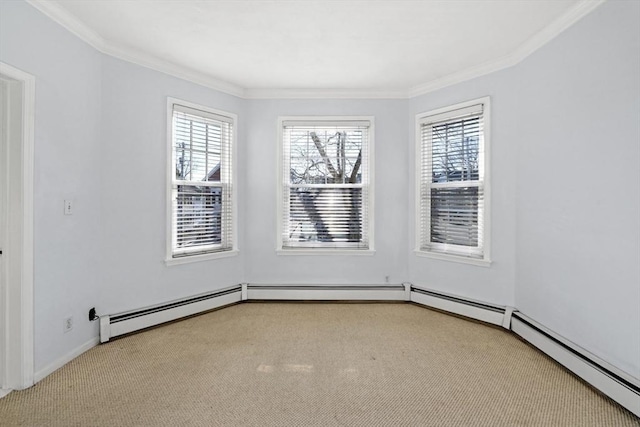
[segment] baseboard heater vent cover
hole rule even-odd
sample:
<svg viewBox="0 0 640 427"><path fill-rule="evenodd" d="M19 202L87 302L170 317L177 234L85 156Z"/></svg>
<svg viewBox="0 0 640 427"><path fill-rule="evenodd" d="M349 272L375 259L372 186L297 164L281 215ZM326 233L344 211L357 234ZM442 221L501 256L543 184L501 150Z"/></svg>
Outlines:
<svg viewBox="0 0 640 427"><path fill-rule="evenodd" d="M513 312L511 330L565 367L636 415L640 418L640 381L614 367L596 356L574 344L519 312Z"/></svg>
<svg viewBox="0 0 640 427"><path fill-rule="evenodd" d="M111 338L167 322L217 308L236 303L241 301L241 285L209 293L203 294L159 305L117 314L100 316L100 340L103 344L111 339Z"/></svg>
<svg viewBox="0 0 640 427"><path fill-rule="evenodd" d="M441 293L412 285L411 288L411 301L423 305L463 316L504 327L509 330L512 307L502 307L481 302L465 299L451 295Z"/></svg>
<svg viewBox="0 0 640 427"><path fill-rule="evenodd" d="M310 301L408 301L409 291L408 286L402 285L279 285L257 284L247 284L247 300L287 300Z"/></svg>

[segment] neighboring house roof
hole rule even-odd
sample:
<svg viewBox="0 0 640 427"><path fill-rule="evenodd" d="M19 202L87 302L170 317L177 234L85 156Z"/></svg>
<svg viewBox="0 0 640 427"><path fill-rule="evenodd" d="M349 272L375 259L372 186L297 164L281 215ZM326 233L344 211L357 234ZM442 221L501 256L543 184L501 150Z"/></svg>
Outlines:
<svg viewBox="0 0 640 427"><path fill-rule="evenodd" d="M219 162L213 169L211 169L207 175L207 177L206 181L220 181L221 175L221 170L220 172L221 166Z"/></svg>

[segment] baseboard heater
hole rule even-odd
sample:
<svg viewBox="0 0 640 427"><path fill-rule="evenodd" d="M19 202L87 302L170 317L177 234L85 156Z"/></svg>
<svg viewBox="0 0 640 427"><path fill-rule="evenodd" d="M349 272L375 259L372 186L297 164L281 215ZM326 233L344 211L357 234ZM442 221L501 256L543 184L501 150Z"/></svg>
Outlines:
<svg viewBox="0 0 640 427"><path fill-rule="evenodd" d="M161 324L167 322L228 305L236 303L241 301L242 288L240 285L209 293L199 295L137 310L111 315L100 315L100 342L105 343L114 337Z"/></svg>
<svg viewBox="0 0 640 427"><path fill-rule="evenodd" d="M465 299L451 295L437 292L411 285L411 301L423 305L456 314L489 323L501 326L509 329L511 316L513 308L509 307L503 307L482 302Z"/></svg>
<svg viewBox="0 0 640 427"><path fill-rule="evenodd" d="M335 301L408 301L500 326L510 330L524 339L636 415L640 417L640 381L616 368L510 307L504 307L467 299L404 283L400 285L283 285L243 284L221 290L138 310L112 315L100 315L100 340L103 344L114 337L217 308L248 300Z"/></svg>
<svg viewBox="0 0 640 427"><path fill-rule="evenodd" d="M306 301L409 301L410 286L408 284L404 285L282 285L248 284L246 288L248 300L283 300Z"/></svg>
<svg viewBox="0 0 640 427"><path fill-rule="evenodd" d="M640 418L640 380L636 379L604 361L589 352L557 334L523 314L515 311L512 316L512 322L511 327L512 331L549 356L587 382L636 415Z"/></svg>

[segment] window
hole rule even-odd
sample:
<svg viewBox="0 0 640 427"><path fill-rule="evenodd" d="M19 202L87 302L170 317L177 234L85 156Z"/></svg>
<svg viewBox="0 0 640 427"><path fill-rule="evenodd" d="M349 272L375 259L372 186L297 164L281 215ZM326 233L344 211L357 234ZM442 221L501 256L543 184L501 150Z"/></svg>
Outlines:
<svg viewBox="0 0 640 427"><path fill-rule="evenodd" d="M170 227L167 262L211 258L218 254L234 251L234 199L232 182L233 172L233 148L235 120L235 115L180 101L169 99L170 123L170 186Z"/></svg>
<svg viewBox="0 0 640 427"><path fill-rule="evenodd" d="M280 143L281 160L280 179L279 248L283 254L287 251L308 249L315 253L345 250L351 253L362 253L373 249L370 212L370 199L372 178L370 171L373 119L358 117L342 117L338 118L281 118L279 124L281 134Z"/></svg>
<svg viewBox="0 0 640 427"><path fill-rule="evenodd" d="M418 252L440 258L466 260L472 263L485 264L489 262L489 243L488 239L489 221L488 153L489 97L420 115L417 119L418 131L418 184L419 195L417 203L418 211Z"/></svg>

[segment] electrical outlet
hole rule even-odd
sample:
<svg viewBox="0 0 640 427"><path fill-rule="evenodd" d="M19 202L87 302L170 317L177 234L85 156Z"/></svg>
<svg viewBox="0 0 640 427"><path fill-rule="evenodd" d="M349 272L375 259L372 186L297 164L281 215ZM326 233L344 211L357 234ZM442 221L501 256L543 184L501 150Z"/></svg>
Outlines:
<svg viewBox="0 0 640 427"><path fill-rule="evenodd" d="M72 330L73 328L73 316L70 316L63 319L63 332L66 333Z"/></svg>
<svg viewBox="0 0 640 427"><path fill-rule="evenodd" d="M388 284L390 280L390 276L388 275L386 275L385 278L385 283Z"/></svg>

